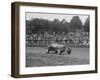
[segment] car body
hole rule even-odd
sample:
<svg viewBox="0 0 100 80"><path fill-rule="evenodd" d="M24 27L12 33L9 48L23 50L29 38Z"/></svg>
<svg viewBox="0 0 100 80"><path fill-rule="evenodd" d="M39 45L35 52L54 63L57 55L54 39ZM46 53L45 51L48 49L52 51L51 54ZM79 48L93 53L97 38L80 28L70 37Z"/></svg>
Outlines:
<svg viewBox="0 0 100 80"><path fill-rule="evenodd" d="M56 54L63 54L61 53L66 52L66 46L62 44L55 43L51 43L47 48L47 54L51 52L51 51Z"/></svg>

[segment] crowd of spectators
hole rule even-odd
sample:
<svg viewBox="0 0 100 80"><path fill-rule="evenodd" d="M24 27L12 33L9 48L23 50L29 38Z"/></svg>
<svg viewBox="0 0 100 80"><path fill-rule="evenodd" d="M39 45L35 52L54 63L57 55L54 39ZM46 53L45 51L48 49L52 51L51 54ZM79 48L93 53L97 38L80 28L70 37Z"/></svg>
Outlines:
<svg viewBox="0 0 100 80"><path fill-rule="evenodd" d="M89 32L35 32L37 33L26 34L26 45L31 46L46 46L52 42L57 42L59 44L65 44L67 47L67 45L72 46L77 46L75 47L80 46L87 46L88 48L89 44Z"/></svg>

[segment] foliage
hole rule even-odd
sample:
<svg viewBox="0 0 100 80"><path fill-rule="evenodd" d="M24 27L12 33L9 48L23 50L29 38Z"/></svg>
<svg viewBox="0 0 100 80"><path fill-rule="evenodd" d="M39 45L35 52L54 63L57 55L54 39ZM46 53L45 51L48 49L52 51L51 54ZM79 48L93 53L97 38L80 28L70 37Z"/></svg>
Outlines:
<svg viewBox="0 0 100 80"><path fill-rule="evenodd" d="M63 32L74 32L78 30L82 30L83 29L85 31L89 31L89 19L88 17L84 25L82 25L82 21L80 20L79 16L73 16L73 17L70 22L68 22L64 19L60 21L60 20L55 18L53 21L47 20L48 19L35 18L31 20L26 20L26 31L29 35L29 33L40 32L48 31L49 32L60 32L58 31Z"/></svg>
<svg viewBox="0 0 100 80"><path fill-rule="evenodd" d="M75 31L83 29L82 28L82 23L79 17L78 16L74 16L71 21L70 24L70 29L69 27L70 31Z"/></svg>
<svg viewBox="0 0 100 80"><path fill-rule="evenodd" d="M84 25L84 30L88 32L89 32L89 30L90 22L89 17L88 17Z"/></svg>

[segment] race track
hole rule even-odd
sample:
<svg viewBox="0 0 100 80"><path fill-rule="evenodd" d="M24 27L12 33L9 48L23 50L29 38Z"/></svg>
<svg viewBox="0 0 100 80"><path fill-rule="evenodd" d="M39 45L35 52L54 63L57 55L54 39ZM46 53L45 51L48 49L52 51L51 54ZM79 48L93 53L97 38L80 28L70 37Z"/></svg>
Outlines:
<svg viewBox="0 0 100 80"><path fill-rule="evenodd" d="M61 65L59 66L64 65L77 65L86 64L84 65L89 64L89 48L72 48L72 53L69 55L65 53L61 54L63 55L55 54L46 54L46 49L43 47L44 48L40 47L27 47L26 50L26 67L34 67L49 66L57 66Z"/></svg>

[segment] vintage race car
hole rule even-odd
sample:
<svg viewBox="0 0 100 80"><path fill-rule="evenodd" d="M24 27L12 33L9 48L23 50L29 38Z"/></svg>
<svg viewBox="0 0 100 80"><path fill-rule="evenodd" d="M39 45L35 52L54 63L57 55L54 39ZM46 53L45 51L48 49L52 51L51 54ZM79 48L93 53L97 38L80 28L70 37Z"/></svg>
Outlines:
<svg viewBox="0 0 100 80"><path fill-rule="evenodd" d="M64 52L68 53L70 52L66 51L66 46L62 44L54 43L50 44L47 48L46 53L47 51L47 54L51 52L55 53L56 54L62 54ZM71 51L71 50L70 49L70 51Z"/></svg>

